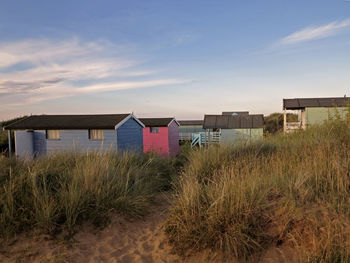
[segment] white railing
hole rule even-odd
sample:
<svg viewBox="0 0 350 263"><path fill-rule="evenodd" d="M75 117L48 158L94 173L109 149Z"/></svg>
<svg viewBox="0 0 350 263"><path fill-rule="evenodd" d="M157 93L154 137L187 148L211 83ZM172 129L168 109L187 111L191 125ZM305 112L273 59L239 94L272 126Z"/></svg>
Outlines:
<svg viewBox="0 0 350 263"><path fill-rule="evenodd" d="M192 136L192 142L191 146L193 147L198 144L200 147L204 145L206 145L220 143L221 137L221 133L219 132L201 132L197 133L193 133Z"/></svg>
<svg viewBox="0 0 350 263"><path fill-rule="evenodd" d="M199 147L202 147L202 137L203 137L201 133L193 133L192 135L192 139L191 148L192 148L198 144Z"/></svg>
<svg viewBox="0 0 350 263"><path fill-rule="evenodd" d="M301 126L301 122L287 122L286 125L287 123L287 127L289 127L293 129L294 128L300 128Z"/></svg>
<svg viewBox="0 0 350 263"><path fill-rule="evenodd" d="M208 135L210 136L209 139L209 143L220 143L221 133L219 132L212 132Z"/></svg>
<svg viewBox="0 0 350 263"><path fill-rule="evenodd" d="M286 132L292 132L296 130L298 130L302 128L302 123L300 122L287 122L286 125Z"/></svg>

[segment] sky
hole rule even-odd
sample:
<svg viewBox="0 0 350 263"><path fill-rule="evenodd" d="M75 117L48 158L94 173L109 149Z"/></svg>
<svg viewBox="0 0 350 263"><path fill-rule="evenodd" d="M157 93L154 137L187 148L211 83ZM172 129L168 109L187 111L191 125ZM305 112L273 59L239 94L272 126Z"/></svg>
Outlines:
<svg viewBox="0 0 350 263"><path fill-rule="evenodd" d="M246 111L265 114L282 111L282 99L300 97L333 97L350 95L350 1L339 0L238 0L206 1L184 0L134 1L104 0L94 1L86 0L34 1L0 0L0 121L14 117L33 114L75 114L132 113L139 117L175 117L179 119L200 119L205 114L213 114L225 111Z"/></svg>

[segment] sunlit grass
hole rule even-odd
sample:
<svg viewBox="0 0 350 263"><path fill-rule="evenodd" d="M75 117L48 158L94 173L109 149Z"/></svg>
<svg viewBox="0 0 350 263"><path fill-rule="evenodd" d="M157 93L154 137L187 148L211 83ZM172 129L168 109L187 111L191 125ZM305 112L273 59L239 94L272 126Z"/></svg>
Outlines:
<svg viewBox="0 0 350 263"><path fill-rule="evenodd" d="M323 125L311 128L306 131L293 134L276 136L260 142L228 148L224 147L216 147L192 152L180 180L175 196L175 203L167 220L165 228L171 242L179 253L210 249L241 258L248 258L272 246L286 246L293 247L303 261L318 262L350 262L350 129L347 123L337 120Z"/></svg>

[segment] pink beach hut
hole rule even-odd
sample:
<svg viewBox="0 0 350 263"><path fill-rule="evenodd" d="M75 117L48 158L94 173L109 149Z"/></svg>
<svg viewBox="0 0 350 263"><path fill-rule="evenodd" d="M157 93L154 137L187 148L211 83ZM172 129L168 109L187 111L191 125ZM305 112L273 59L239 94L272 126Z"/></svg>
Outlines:
<svg viewBox="0 0 350 263"><path fill-rule="evenodd" d="M179 124L175 118L142 118L138 119L146 126L143 129L143 152L155 152L165 156L172 155L177 155L179 152Z"/></svg>

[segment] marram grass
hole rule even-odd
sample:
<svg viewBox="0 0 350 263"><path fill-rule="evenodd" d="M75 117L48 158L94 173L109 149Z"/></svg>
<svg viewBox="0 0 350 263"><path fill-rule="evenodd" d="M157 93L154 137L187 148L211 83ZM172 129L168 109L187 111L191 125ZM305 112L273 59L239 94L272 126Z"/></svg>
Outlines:
<svg viewBox="0 0 350 263"><path fill-rule="evenodd" d="M272 247L292 247L302 262L350 262L350 128L347 122L336 120L320 126L310 128L305 132L271 137L263 141L248 145L241 145L234 147L216 147L192 152L181 176L174 196L175 201L165 225L165 230L176 251L181 254L208 249L222 252L240 259L248 259L259 254Z"/></svg>
<svg viewBox="0 0 350 263"><path fill-rule="evenodd" d="M4 240L18 233L35 229L53 235L63 231L71 238L80 223L88 220L99 226L108 223L110 213L115 212L128 217L140 217L146 213L156 193L170 188L171 184L175 187L174 200L164 228L175 250L181 254L208 249L249 261L272 247L291 247L302 262L350 262L350 130L348 122L336 120L295 134L272 136L264 141L232 147L214 147L192 151L176 159L167 159L154 155L117 154L112 152L102 154L97 152L86 154L63 153L31 161L18 161L0 156L0 240ZM185 165L178 179L176 173L183 162Z"/></svg>
<svg viewBox="0 0 350 263"><path fill-rule="evenodd" d="M71 237L74 233L76 225L87 219L97 225L103 225L108 223L110 212L114 211L129 217L139 217L145 214L152 201L155 194L160 191L169 189L171 182L171 178L175 173L174 160L151 154L146 155L138 154L125 154L121 155L114 152L101 153L95 152L87 154L67 153L58 154L31 161L25 161L10 159L0 155L0 237L3 241L17 233L34 229L47 233L53 234L64 231Z"/></svg>

